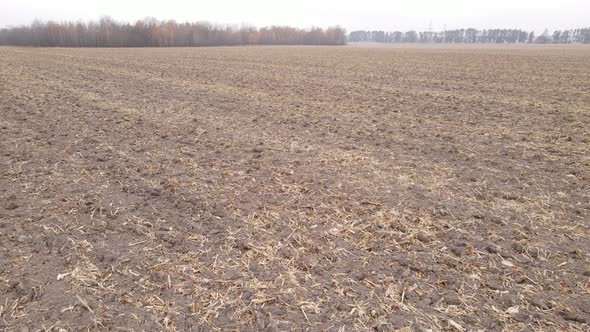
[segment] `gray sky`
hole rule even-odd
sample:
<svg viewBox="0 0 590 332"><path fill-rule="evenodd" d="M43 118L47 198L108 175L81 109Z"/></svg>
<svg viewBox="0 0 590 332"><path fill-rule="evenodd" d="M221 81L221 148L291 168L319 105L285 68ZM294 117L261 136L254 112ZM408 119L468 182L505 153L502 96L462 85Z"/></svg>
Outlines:
<svg viewBox="0 0 590 332"><path fill-rule="evenodd" d="M315 26L325 27L339 24L350 31L359 29L394 30L428 30L431 21L433 30L474 27L479 28L520 28L541 31L546 28L553 29L573 28L590 26L590 0L402 0L361 0L349 1L327 0L292 0L288 1L272 0L210 0L206 1L190 0L143 1L137 0L102 0L98 1L70 0L0 0L0 27L30 23L33 19L52 20L91 20L107 14L117 20L132 21L149 16L161 19L174 19L178 21L207 21L215 23L235 24L246 23L257 26L276 25L289 25L304 28Z"/></svg>

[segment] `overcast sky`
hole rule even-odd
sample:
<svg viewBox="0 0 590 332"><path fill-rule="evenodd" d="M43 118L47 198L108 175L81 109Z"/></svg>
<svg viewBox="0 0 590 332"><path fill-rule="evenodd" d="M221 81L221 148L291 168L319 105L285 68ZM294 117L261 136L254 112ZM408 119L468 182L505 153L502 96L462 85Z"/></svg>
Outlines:
<svg viewBox="0 0 590 332"><path fill-rule="evenodd" d="M132 0L102 0L98 1L70 0L0 0L0 27L27 24L35 19L50 20L89 20L108 15L117 20L131 21L150 16L159 19L174 19L178 21L207 21L215 23L237 24L246 23L257 26L278 25L288 25L305 28L313 26L325 27L338 24L350 31L359 29L396 30L428 30L431 22L433 30L473 27L478 28L488 28L492 27L533 29L537 31L590 26L590 0L402 0L362 0L350 1L328 0L243 0L168 0L164 1Z"/></svg>

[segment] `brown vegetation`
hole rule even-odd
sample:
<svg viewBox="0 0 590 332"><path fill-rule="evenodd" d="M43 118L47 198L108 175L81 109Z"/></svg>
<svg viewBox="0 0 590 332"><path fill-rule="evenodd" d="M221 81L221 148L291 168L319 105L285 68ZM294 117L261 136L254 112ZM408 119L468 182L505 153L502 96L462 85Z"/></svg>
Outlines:
<svg viewBox="0 0 590 332"><path fill-rule="evenodd" d="M589 248L590 128L590 48L556 46L528 48L447 48L257 47L182 49L92 49L0 48L0 291L0 330L208 331L306 331L587 331L590 320Z"/></svg>
<svg viewBox="0 0 590 332"><path fill-rule="evenodd" d="M4 29L0 30L0 45L34 46L49 47L182 47L228 45L277 44L288 45L343 45L346 41L345 30L339 27L334 27L326 29L314 28L307 30L281 26L266 27L259 29L246 26L240 27L217 25L206 23L178 23L174 21L158 21L154 19L139 20L134 24L116 22L108 17L96 22L82 23L66 22L62 23L54 22L35 22L31 25Z"/></svg>

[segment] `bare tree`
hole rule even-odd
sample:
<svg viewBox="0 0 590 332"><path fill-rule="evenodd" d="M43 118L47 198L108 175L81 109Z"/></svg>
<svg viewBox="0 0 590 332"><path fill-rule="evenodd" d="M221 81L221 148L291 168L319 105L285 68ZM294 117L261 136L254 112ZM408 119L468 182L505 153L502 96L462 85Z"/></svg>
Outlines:
<svg viewBox="0 0 590 332"><path fill-rule="evenodd" d="M0 44L9 45L57 47L158 47L228 45L261 44L299 44L322 45L342 45L346 43L346 31L342 28L337 26L326 29L314 28L308 30L282 26L275 26L258 29L247 26L240 27L224 25L214 25L206 22L188 23L178 23L172 20L166 21L161 21L151 18L140 20L133 24L118 22L109 17L103 17L97 22L79 23L67 22L60 23L35 21L31 25L10 28L0 30Z"/></svg>
<svg viewBox="0 0 590 332"><path fill-rule="evenodd" d="M427 43L527 43L590 43L590 28L559 31L555 31L551 36L547 29L543 34L536 37L534 32L516 29L489 29L479 30L470 28L466 29L447 30L438 32L429 31L416 33L415 31L401 32L397 31L393 32L377 31L353 31L348 35L348 40L352 42L359 42L412 43L416 42Z"/></svg>

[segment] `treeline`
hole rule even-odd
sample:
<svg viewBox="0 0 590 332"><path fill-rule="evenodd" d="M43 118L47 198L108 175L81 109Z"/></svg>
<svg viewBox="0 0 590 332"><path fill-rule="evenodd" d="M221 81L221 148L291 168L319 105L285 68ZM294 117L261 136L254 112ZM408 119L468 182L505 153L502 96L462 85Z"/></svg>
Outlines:
<svg viewBox="0 0 590 332"><path fill-rule="evenodd" d="M542 34L537 36L532 32L516 29L493 29L479 30L471 28L465 29L450 30L438 32L423 32L409 31L405 32L397 31L392 32L378 31L354 31L349 34L349 41L354 42L406 43L537 43L541 44L556 43L562 44L577 43L590 44L590 28L575 29L567 30L556 30L552 34L547 30Z"/></svg>
<svg viewBox="0 0 590 332"><path fill-rule="evenodd" d="M178 23L174 21L160 21L153 19L140 20L133 24L121 22L106 17L97 22L45 22L35 21L30 25L0 29L0 45L51 47L182 47L205 46L266 44L297 45L342 45L346 43L346 31L338 26L326 29L314 28L307 30L283 26L276 26L261 28L257 28L246 26L238 27L226 25L217 25L203 22L195 23Z"/></svg>

